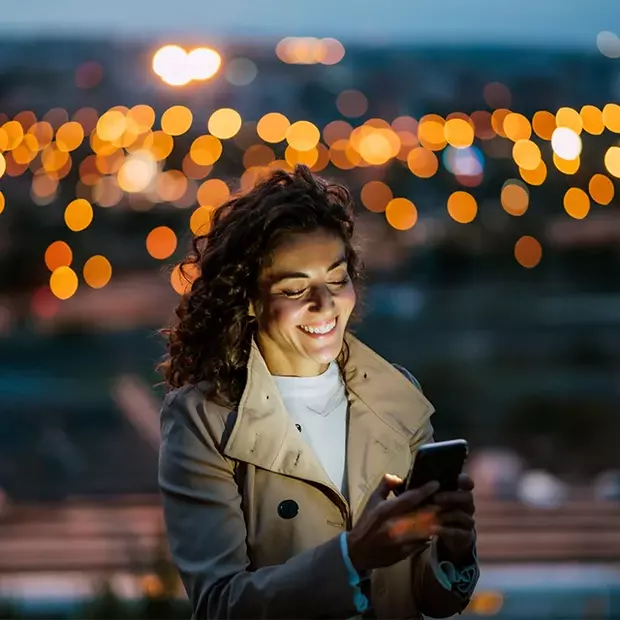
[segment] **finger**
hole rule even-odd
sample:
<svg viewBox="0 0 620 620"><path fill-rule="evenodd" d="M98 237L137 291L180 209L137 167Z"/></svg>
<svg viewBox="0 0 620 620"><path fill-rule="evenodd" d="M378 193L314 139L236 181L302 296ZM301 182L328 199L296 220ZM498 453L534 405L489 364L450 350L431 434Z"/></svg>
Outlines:
<svg viewBox="0 0 620 620"><path fill-rule="evenodd" d="M397 476L390 474L385 474L377 487L370 497L368 503L368 507L373 507L387 499L391 491L401 485L403 481Z"/></svg>
<svg viewBox="0 0 620 620"><path fill-rule="evenodd" d="M438 523L441 527L448 527L470 531L474 529L475 521L472 516L462 511L458 510L455 511L437 514L436 519Z"/></svg>
<svg viewBox="0 0 620 620"><path fill-rule="evenodd" d="M387 528L390 539L401 544L413 540L423 540L431 536L432 531L438 526L435 511L429 509L406 515L389 520L387 524Z"/></svg>
<svg viewBox="0 0 620 620"><path fill-rule="evenodd" d="M434 533L440 538L445 541L449 541L450 546L456 546L464 548L473 543L473 539L472 532L455 528L437 526L434 528Z"/></svg>
<svg viewBox="0 0 620 620"><path fill-rule="evenodd" d="M471 491L475 488L475 484L472 478L466 474L461 473L458 478L458 489L465 491Z"/></svg>
<svg viewBox="0 0 620 620"><path fill-rule="evenodd" d="M406 492L399 496L390 503L386 505L386 516L390 516L409 513L417 511L428 499L436 493L439 488L439 483L435 481L431 481L420 487Z"/></svg>
<svg viewBox="0 0 620 620"><path fill-rule="evenodd" d="M447 491L449 492L438 493L434 499L434 503L439 506L441 510L462 510L469 514L474 514L475 508L473 494L469 491Z"/></svg>

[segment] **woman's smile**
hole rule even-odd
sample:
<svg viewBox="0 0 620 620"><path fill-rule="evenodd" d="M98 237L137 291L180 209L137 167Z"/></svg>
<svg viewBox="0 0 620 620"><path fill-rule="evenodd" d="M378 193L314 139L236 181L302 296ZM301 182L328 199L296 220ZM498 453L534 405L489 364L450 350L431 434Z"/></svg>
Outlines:
<svg viewBox="0 0 620 620"><path fill-rule="evenodd" d="M307 324L298 326L301 331L311 337L318 338L324 338L328 337L334 333L337 323L337 317L330 320L320 323Z"/></svg>

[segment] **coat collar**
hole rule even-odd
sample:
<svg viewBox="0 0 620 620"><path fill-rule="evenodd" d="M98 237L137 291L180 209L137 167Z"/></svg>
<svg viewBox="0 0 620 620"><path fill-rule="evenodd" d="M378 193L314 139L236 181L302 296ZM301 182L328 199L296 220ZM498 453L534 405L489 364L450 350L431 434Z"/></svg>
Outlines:
<svg viewBox="0 0 620 620"><path fill-rule="evenodd" d="M392 365L351 335L346 335L346 343L349 348L349 358L345 369L349 406L347 437L347 457L348 507L355 518L363 506L363 501L375 487L384 473L394 473L404 477L411 463L410 441L433 413L433 408L429 401ZM346 503L339 490L334 486L316 457L295 427L287 412L276 385L257 346L253 342L248 363L247 381L224 452L230 458L247 462L266 470L316 483L329 488Z"/></svg>

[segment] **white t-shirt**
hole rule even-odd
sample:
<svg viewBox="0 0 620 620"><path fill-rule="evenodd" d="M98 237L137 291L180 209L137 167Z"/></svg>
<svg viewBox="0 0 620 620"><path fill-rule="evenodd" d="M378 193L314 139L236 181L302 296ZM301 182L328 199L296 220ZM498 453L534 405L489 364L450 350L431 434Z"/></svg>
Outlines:
<svg viewBox="0 0 620 620"><path fill-rule="evenodd" d="M346 437L348 400L339 367L336 362L332 362L324 373L318 376L304 377L273 376L289 415L336 487L346 496L345 466L346 458Z"/></svg>

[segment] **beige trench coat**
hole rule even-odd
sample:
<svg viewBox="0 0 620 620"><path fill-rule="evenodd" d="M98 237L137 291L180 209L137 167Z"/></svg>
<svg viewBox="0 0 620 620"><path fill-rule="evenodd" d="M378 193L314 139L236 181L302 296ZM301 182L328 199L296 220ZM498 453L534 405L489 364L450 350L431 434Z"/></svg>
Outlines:
<svg viewBox="0 0 620 620"><path fill-rule="evenodd" d="M412 463L412 455L420 445L433 440L430 417L434 409L420 391L386 360L349 335L350 358L346 368L349 411L346 464L348 488L348 502L333 484L287 414L275 384L256 345L251 348L246 388L237 410L231 411L206 400L200 384L171 392L163 402L159 479L171 553L191 602L195 618L349 618L357 615L339 544L339 534L352 527L385 472L405 477ZM431 543L423 543L413 556L393 566L372 572L370 592L372 615L378 618L419 618L421 613L443 618L463 610L468 601L456 592L441 587L429 563Z"/></svg>

